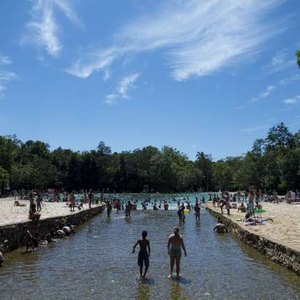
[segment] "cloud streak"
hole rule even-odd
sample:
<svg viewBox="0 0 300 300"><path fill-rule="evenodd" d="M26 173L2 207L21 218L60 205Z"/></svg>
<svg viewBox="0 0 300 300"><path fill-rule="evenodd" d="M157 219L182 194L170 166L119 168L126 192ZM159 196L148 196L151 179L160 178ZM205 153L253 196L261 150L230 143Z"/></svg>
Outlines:
<svg viewBox="0 0 300 300"><path fill-rule="evenodd" d="M0 99L5 97L5 92L7 89L8 85L11 81L16 79L17 77L17 76L14 72L4 71L0 71Z"/></svg>
<svg viewBox="0 0 300 300"><path fill-rule="evenodd" d="M96 71L104 69L117 60L128 54L135 55L146 52L160 50L166 59L173 78L179 81L195 77L208 75L248 57L253 54L257 53L258 46L282 30L284 28L266 22L264 17L281 1L271 0L263 1L259 0L247 1L230 0L226 1L220 0L203 1L193 0L189 1L179 1L169 2L153 15L141 17L120 29L114 37L113 45L109 49L116 49L108 61L105 54L107 49L96 49L91 53L87 53L84 59L78 61L69 69L69 73L82 78L86 78Z"/></svg>
<svg viewBox="0 0 300 300"><path fill-rule="evenodd" d="M296 63L295 60L289 58L293 57L293 54L286 52L288 51L282 50L280 51L279 51L273 56L269 65L265 68L266 70L267 71L271 73L279 72L290 67L295 67Z"/></svg>
<svg viewBox="0 0 300 300"><path fill-rule="evenodd" d="M128 91L131 89L135 88L134 82L135 83L136 82L140 75L141 74L135 73L121 79L115 92L106 96L105 103L109 105L116 103L117 100L120 99L128 99Z"/></svg>
<svg viewBox="0 0 300 300"><path fill-rule="evenodd" d="M298 95L296 96L284 99L283 102L288 105L291 105L300 104L300 95Z"/></svg>
<svg viewBox="0 0 300 300"><path fill-rule="evenodd" d="M258 102L268 97L269 97L272 92L273 91L274 91L276 87L273 85L269 85L263 92L256 97L254 97L247 103L251 103Z"/></svg>
<svg viewBox="0 0 300 300"><path fill-rule="evenodd" d="M11 64L11 61L9 57L8 56L4 56L0 54L0 65L6 65Z"/></svg>
<svg viewBox="0 0 300 300"><path fill-rule="evenodd" d="M70 0L33 0L33 6L31 12L31 19L26 25L27 30L26 34L22 37L22 43L27 44L33 44L44 49L48 54L54 57L58 57L63 47L59 37L61 33L61 29L55 17L55 11L59 10L72 22L76 24L80 24L79 20L76 14L72 8Z"/></svg>

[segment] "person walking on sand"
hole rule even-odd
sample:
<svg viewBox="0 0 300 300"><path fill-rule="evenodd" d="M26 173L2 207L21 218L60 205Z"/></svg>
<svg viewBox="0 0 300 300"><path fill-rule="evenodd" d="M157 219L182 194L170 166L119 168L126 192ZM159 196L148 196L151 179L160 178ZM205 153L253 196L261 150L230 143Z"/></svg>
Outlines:
<svg viewBox="0 0 300 300"><path fill-rule="evenodd" d="M75 201L76 203L75 195L75 191L72 191L69 196L69 205L71 213L73 211L74 213L75 209Z"/></svg>
<svg viewBox="0 0 300 300"><path fill-rule="evenodd" d="M150 242L147 238L147 231L143 231L142 234L142 239L139 239L133 247L132 253L136 252L135 251L136 246L138 245L140 246L140 250L138 256L138 265L140 268L140 277L145 278L147 272L149 267L150 247ZM143 265L145 265L145 269L143 273Z"/></svg>
<svg viewBox="0 0 300 300"><path fill-rule="evenodd" d="M40 212L42 208L42 206L43 198L41 193L39 193L37 198L36 200L36 204L37 212Z"/></svg>
<svg viewBox="0 0 300 300"><path fill-rule="evenodd" d="M173 274L174 265L176 262L176 278L179 279L180 268L181 252L181 248L183 249L185 257L187 255L183 239L181 235L179 233L179 228L175 227L173 231L173 234L170 235L168 239L168 246L167 246L169 257L170 255L170 273L168 277L171 278Z"/></svg>
<svg viewBox="0 0 300 300"><path fill-rule="evenodd" d="M93 201L93 199L94 197L92 189L90 189L88 195L88 201L89 207L90 209Z"/></svg>

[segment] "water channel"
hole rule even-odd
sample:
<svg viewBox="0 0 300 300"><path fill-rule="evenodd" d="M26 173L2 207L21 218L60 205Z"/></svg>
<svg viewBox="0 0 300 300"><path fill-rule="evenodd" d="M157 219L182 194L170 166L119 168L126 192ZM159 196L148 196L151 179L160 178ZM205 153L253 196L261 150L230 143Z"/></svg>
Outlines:
<svg viewBox="0 0 300 300"><path fill-rule="evenodd" d="M125 218L123 213L113 215L109 220L104 212L79 228L76 234L46 246L42 246L32 253L25 254L19 249L6 255L6 262L0 270L0 299L159 299L300 299L300 278L266 259L261 255L233 238L230 234L217 235L212 232L216 220L205 211L201 210L201 221L196 223L192 214L187 214L186 223L180 226L180 231L183 235L187 250L187 257L182 257L182 276L180 280L168 279L169 259L167 253L167 239L174 226L178 224L176 211L166 211L140 210L132 213L131 219ZM137 253L131 254L132 247L143 230L147 230L151 246L150 266L147 279L140 281L138 276Z"/></svg>

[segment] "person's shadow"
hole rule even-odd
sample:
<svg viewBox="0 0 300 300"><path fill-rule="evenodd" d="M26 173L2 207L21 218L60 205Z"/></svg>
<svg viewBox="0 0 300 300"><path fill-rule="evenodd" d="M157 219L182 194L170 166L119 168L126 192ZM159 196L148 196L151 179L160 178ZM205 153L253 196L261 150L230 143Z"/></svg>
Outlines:
<svg viewBox="0 0 300 300"><path fill-rule="evenodd" d="M136 299L141 300L147 300L151 298L150 295L150 285L152 285L155 283L154 279L148 278L142 278L144 279L140 279L139 282L137 289L137 295Z"/></svg>

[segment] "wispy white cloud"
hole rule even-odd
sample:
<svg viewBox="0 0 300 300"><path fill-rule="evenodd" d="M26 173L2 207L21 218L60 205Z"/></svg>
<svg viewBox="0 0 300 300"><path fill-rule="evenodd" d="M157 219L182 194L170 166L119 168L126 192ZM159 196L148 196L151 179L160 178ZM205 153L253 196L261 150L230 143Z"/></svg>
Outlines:
<svg viewBox="0 0 300 300"><path fill-rule="evenodd" d="M8 56L4 56L0 54L0 65L7 65L12 63L9 57Z"/></svg>
<svg viewBox="0 0 300 300"><path fill-rule="evenodd" d="M27 30L26 34L22 37L22 43L28 44L27 43L36 45L41 48L45 49L48 54L55 57L59 56L59 54L63 47L59 37L61 29L55 17L55 11L58 10L62 11L67 18L73 23L80 24L79 20L76 14L71 5L71 1L67 0L33 0L33 6L31 12L31 20L26 24Z"/></svg>
<svg viewBox="0 0 300 300"><path fill-rule="evenodd" d="M153 15L141 17L120 29L114 37L114 46L116 50L109 64L122 57L126 54L137 54L149 51L162 50L164 55L167 59L173 77L177 80L183 80L194 77L207 75L229 66L258 52L258 46L280 31L284 30L284 26L268 23L265 17L274 7L283 1L273 0L254 0L250 1L240 0L214 0L206 1L192 0L190 1L174 1L164 5L160 5L161 9ZM76 63L77 72L71 74L83 78L89 77L92 72L103 69L104 59L101 54L104 50L98 50L98 56L87 54L87 59ZM84 71L88 68L89 72Z"/></svg>
<svg viewBox="0 0 300 300"><path fill-rule="evenodd" d="M106 96L105 103L111 105L109 104L114 104L119 99L128 99L128 91L131 89L135 88L135 83L139 77L140 75L139 73L135 73L121 79L115 92Z"/></svg>
<svg viewBox="0 0 300 300"><path fill-rule="evenodd" d="M17 76L14 72L4 71L0 71L0 99L5 97L5 92L7 89L8 85L11 81L16 79L17 77Z"/></svg>
<svg viewBox="0 0 300 300"><path fill-rule="evenodd" d="M272 92L273 91L274 91L276 87L273 85L268 85L266 89L257 96L252 98L248 103L251 103L258 102L268 97Z"/></svg>
<svg viewBox="0 0 300 300"><path fill-rule="evenodd" d="M295 66L296 63L295 60L291 59L292 55L285 50L280 50L282 51L278 51L272 58L270 64L264 69L268 72L272 72L271 73L282 71L282 70L292 66Z"/></svg>
<svg viewBox="0 0 300 300"><path fill-rule="evenodd" d="M117 58L118 54L118 50L115 48L110 48L103 51L99 50L91 52L87 55L82 55L82 57L72 64L72 66L64 70L68 73L72 75L83 79L88 77L94 72L100 70L108 70L109 65Z"/></svg>
<svg viewBox="0 0 300 300"><path fill-rule="evenodd" d="M283 102L288 105L300 104L300 95L298 95L296 96L284 99Z"/></svg>
<svg viewBox="0 0 300 300"><path fill-rule="evenodd" d="M289 77L284 78L279 81L279 85L286 85L290 83L295 81L299 81L300 79L300 75L296 74L293 75Z"/></svg>

